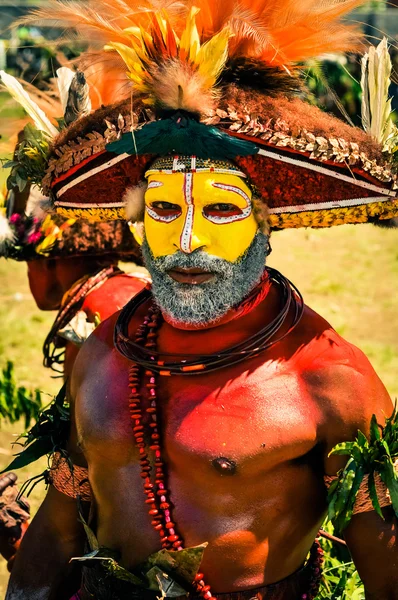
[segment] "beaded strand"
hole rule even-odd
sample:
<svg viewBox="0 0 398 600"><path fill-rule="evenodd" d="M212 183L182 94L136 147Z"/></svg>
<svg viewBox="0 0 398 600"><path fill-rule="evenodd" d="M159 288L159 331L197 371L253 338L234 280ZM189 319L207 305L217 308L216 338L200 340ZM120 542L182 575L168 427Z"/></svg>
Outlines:
<svg viewBox="0 0 398 600"><path fill-rule="evenodd" d="M149 417L150 439L149 450L154 453L155 480L153 484L150 475L153 469L146 446L142 400L140 391L141 375L143 370L137 364L132 364L129 371L129 384L130 390L129 407L135 441L140 456L141 474L144 490L146 497L145 503L149 506L149 514L151 518L151 524L160 536L161 548L180 552L184 548L182 539L176 530L176 526L172 519L169 492L165 486L165 476L160 444L160 437L158 425L156 382L155 374L151 370L145 369L143 379L146 383L149 405L146 409L146 413ZM160 315L157 309L151 308L147 316L137 331L135 341L149 350L155 348ZM216 600L211 591L210 586L205 583L203 573L198 573L193 583L194 590L206 600Z"/></svg>
<svg viewBox="0 0 398 600"><path fill-rule="evenodd" d="M318 539L316 539L312 547L310 552L310 556L307 564L310 564L311 576L309 584L309 591L301 595L301 600L315 600L318 594L321 582L322 576L322 565L324 561L324 554L323 550L320 545Z"/></svg>

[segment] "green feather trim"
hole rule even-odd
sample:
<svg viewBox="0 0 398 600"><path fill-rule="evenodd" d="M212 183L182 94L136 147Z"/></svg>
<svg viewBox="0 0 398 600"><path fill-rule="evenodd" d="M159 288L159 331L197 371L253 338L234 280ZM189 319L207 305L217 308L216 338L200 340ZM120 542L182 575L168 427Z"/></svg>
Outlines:
<svg viewBox="0 0 398 600"><path fill-rule="evenodd" d="M180 113L177 113L171 117L149 123L131 133L126 133L118 140L107 145L106 149L117 154L137 154L142 155L146 154L165 155L169 154L192 155L201 158L206 158L218 160L227 159L233 159L239 156L245 156L257 154L259 149L254 143L231 136L212 126L205 125L185 116Z"/></svg>
<svg viewBox="0 0 398 600"><path fill-rule="evenodd" d="M376 513L384 519L377 496L374 479L375 473L379 475L386 486L391 497L392 508L398 518L398 476L394 467L394 461L398 456L398 416L397 407L395 407L392 416L386 420L384 428L377 424L376 415L372 416L369 441L360 430L355 441L342 443L335 446L329 455L345 455L349 457L346 466L338 474L338 478L331 485L328 492L328 518L338 531L343 531L349 523L352 516L356 497L362 480L367 479L369 495Z"/></svg>

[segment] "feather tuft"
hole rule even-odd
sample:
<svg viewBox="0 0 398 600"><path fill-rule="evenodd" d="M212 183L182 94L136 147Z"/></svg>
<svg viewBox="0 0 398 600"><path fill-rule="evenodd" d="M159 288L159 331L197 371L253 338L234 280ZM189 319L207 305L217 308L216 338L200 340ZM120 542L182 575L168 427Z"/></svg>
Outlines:
<svg viewBox="0 0 398 600"><path fill-rule="evenodd" d="M90 113L91 109L91 104L89 92L89 87L86 81L85 75L82 71L78 70L74 75L69 87L64 117L65 124L68 125L80 118Z"/></svg>
<svg viewBox="0 0 398 600"><path fill-rule="evenodd" d="M376 219L372 221L375 226L386 229L397 229L398 227L398 218L393 218L389 219Z"/></svg>
<svg viewBox="0 0 398 600"><path fill-rule="evenodd" d="M363 4L364 0L223 0L98 0L86 3L63 0L49 0L45 7L36 10L27 18L30 23L62 26L76 30L78 38L96 51L96 61L105 44L113 60L113 76L122 82L126 63L135 91L146 96L150 105L166 104L160 94L165 90L171 106L179 108L187 100L188 111L193 104L196 112L203 102L204 112L214 105L214 89L218 81L223 77L228 58L227 77L233 78L234 70L231 65L258 63L264 76L267 67L270 78L275 76L275 90L280 82L283 91L289 87L280 72L291 73L298 63L327 53L358 51L361 45L362 34L359 26L345 24L343 17L352 10ZM162 85L157 76L165 72L168 76L177 71L185 86L174 85L171 77ZM241 68L236 73L240 82L250 85L249 77L244 76ZM191 72L195 80L187 90L186 76ZM267 80L259 76L254 84ZM113 58L118 52L121 58L119 62ZM181 63L181 69L176 69L176 61ZM195 89L199 95L193 102ZM152 85L155 74L156 86ZM266 85L265 91L273 87ZM88 52L86 62L90 60Z"/></svg>
<svg viewBox="0 0 398 600"><path fill-rule="evenodd" d="M42 194L40 190L37 186L33 185L30 189L29 197L28 197L25 211L27 215L37 218L41 221L51 212L53 212L52 205L50 199Z"/></svg>
<svg viewBox="0 0 398 600"><path fill-rule="evenodd" d="M144 198L145 192L147 188L147 184L143 182L137 186L133 187L127 189L124 195L123 200L125 203L126 219L133 223L142 222L144 218L144 206L145 208Z"/></svg>
<svg viewBox="0 0 398 600"><path fill-rule="evenodd" d="M256 59L275 66L284 67L327 53L354 51L358 49L362 36L360 28L344 23L342 19L345 15L360 5L364 4L364 0L282 0L276 2L272 0L200 0L191 0L194 5L200 9L197 18L198 29L202 32L203 39L213 35L227 25L231 28L233 35L229 45L229 54L231 58L243 57Z"/></svg>
<svg viewBox="0 0 398 600"><path fill-rule="evenodd" d="M387 39L385 37L377 47L371 46L366 54L362 57L362 75L361 79L362 95L362 121L363 127L374 139L380 143L385 144L393 133L394 127L391 116L392 112L392 107L391 98L389 92L391 82L392 64L388 49Z"/></svg>
<svg viewBox="0 0 398 600"><path fill-rule="evenodd" d="M3 71L0 71L1 80L9 93L24 109L33 121L36 127L51 137L55 137L59 133L57 128L53 126L51 122L45 114L37 104L24 89L17 79Z"/></svg>
<svg viewBox="0 0 398 600"><path fill-rule="evenodd" d="M215 89L206 85L204 78L189 65L176 61L169 61L156 70L152 77L151 88L151 97L157 112L172 110L183 110L199 116L211 114L218 94Z"/></svg>
<svg viewBox="0 0 398 600"><path fill-rule="evenodd" d="M295 96L303 91L303 84L299 76L293 75L279 67L272 66L258 60L242 57L228 59L226 67L222 73L220 81L221 84L235 84L244 89L255 90L270 97L283 93L287 97Z"/></svg>
<svg viewBox="0 0 398 600"><path fill-rule="evenodd" d="M128 76L134 84L136 91L144 95L146 104L166 110L185 110L201 116L208 115L213 108L216 95L215 86L228 58L228 44L231 34L229 28L224 28L201 45L196 22L197 9L194 7L189 11L180 40L164 12L154 14L149 33L143 29L130 28L128 32L131 36L130 43L111 42L105 48L109 50L116 50L125 62L128 69Z"/></svg>
<svg viewBox="0 0 398 600"><path fill-rule="evenodd" d="M10 226L8 219L4 215L0 213L0 256L6 255L6 251L9 246L12 245L15 240L15 235Z"/></svg>
<svg viewBox="0 0 398 600"><path fill-rule="evenodd" d="M56 70L57 80L57 85L63 113L65 112L67 106L69 91L73 80L75 76L75 72L71 69L67 67L62 67Z"/></svg>
<svg viewBox="0 0 398 600"><path fill-rule="evenodd" d="M252 201L253 213L258 224L260 230L264 235L269 236L271 232L270 229L270 225L268 208L267 204L263 202L259 197L253 196Z"/></svg>

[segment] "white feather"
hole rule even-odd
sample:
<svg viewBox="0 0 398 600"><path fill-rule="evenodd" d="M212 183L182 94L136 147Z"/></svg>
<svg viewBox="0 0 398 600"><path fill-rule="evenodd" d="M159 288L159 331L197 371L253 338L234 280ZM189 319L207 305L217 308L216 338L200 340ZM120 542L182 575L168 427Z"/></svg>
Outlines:
<svg viewBox="0 0 398 600"><path fill-rule="evenodd" d="M0 213L0 256L3 254L8 245L12 244L15 238L15 236L10 226L7 218Z"/></svg>
<svg viewBox="0 0 398 600"><path fill-rule="evenodd" d="M70 86L75 75L75 72L67 67L62 67L56 70L57 78L57 82L61 104L64 114L67 105L68 95Z"/></svg>
<svg viewBox="0 0 398 600"><path fill-rule="evenodd" d="M52 212L50 199L42 194L40 190L37 186L33 185L30 190L30 193L27 202L25 211L27 215L30 215L39 219L44 220L48 213Z"/></svg>
<svg viewBox="0 0 398 600"><path fill-rule="evenodd" d="M368 52L362 59L362 71L361 84L363 96L362 99L362 123L365 130L375 139L381 143L385 143L392 133L393 127L393 123L391 117L392 108L389 93L391 81L392 64L388 49L387 39L385 37L377 47L371 46Z"/></svg>
<svg viewBox="0 0 398 600"><path fill-rule="evenodd" d="M123 199L125 203L126 219L134 223L138 222L143 221L145 204L144 201L144 197L147 186L146 182L134 187L128 188L125 193Z"/></svg>
<svg viewBox="0 0 398 600"><path fill-rule="evenodd" d="M35 126L46 133L50 136L53 137L57 136L59 132L55 126L53 126L51 122L45 114L39 107L30 97L28 93L23 88L16 78L8 74L4 71L0 69L0 75L2 82L11 96L21 105L34 122Z"/></svg>

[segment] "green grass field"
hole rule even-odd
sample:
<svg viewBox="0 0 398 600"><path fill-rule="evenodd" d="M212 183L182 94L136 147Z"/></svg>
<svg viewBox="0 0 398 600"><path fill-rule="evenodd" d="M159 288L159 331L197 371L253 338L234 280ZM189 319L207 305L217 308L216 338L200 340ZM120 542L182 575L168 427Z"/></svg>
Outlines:
<svg viewBox="0 0 398 600"><path fill-rule="evenodd" d="M398 397L398 381L396 376L398 369L398 298L396 293L398 282L398 230L383 230L367 225L363 226L348 226L322 231L291 231L274 234L272 240L273 252L269 261L270 265L280 270L294 282L302 292L307 303L330 321L337 331L364 351L383 380L393 398ZM54 317L52 313L40 312L35 305L28 289L25 264L0 259L0 368L9 360L13 361L18 382L30 388L36 387L53 395L60 386L60 380L52 379L52 373L42 367L41 345ZM0 466L5 467L13 452L10 444L24 425L11 427L2 422L0 433ZM0 563L0 598L4 598L7 579L6 567ZM45 468L45 461L36 467L26 469L20 475L21 481ZM32 506L35 511L45 490L36 488L31 498Z"/></svg>

